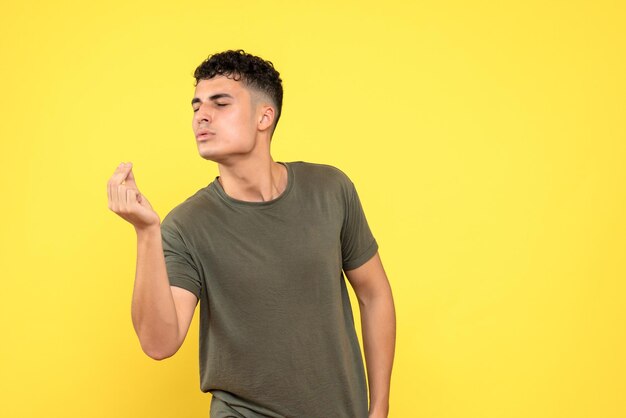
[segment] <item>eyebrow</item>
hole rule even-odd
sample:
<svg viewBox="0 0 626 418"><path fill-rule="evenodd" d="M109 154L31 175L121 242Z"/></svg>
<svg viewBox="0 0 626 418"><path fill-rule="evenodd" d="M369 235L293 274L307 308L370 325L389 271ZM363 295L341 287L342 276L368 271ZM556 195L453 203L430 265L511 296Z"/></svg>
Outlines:
<svg viewBox="0 0 626 418"><path fill-rule="evenodd" d="M209 97L209 100L216 100L224 97L233 99L234 97L231 95L227 93L218 93ZM197 97L194 97L191 102L192 107L193 105L194 104L202 101L201 100L201 99Z"/></svg>

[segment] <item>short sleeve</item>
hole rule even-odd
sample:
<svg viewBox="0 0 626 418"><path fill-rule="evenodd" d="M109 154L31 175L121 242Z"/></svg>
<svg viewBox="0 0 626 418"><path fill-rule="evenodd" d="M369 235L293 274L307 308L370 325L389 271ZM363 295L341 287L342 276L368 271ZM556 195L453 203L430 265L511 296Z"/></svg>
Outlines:
<svg viewBox="0 0 626 418"><path fill-rule="evenodd" d="M364 212L357 192L353 182L349 180L349 190L346 209L341 234L342 266L343 270L350 270L359 267L375 255L378 249L378 244L371 231Z"/></svg>
<svg viewBox="0 0 626 418"><path fill-rule="evenodd" d="M197 268L177 228L166 217L161 224L161 232L164 255L168 278L171 285L184 288L195 294L199 300L202 289L202 282Z"/></svg>

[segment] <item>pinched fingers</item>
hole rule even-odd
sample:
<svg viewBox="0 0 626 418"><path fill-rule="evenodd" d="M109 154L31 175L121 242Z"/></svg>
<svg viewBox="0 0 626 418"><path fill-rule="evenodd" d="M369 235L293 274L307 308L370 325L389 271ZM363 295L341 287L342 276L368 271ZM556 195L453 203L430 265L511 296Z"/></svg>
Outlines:
<svg viewBox="0 0 626 418"><path fill-rule="evenodd" d="M128 214L133 213L133 207L138 203L137 196L138 192L135 188L130 188L120 184L114 189L114 196L118 196L114 201L114 211L119 213Z"/></svg>
<svg viewBox="0 0 626 418"><path fill-rule="evenodd" d="M126 194L127 187L123 183L127 176L132 166L132 163L121 163L116 169L107 184L107 189L109 204L109 208L115 212L126 209L126 205L127 201Z"/></svg>
<svg viewBox="0 0 626 418"><path fill-rule="evenodd" d="M126 194L127 199L126 200L128 205L132 207L138 204L137 197L137 191L133 189L127 189Z"/></svg>
<svg viewBox="0 0 626 418"><path fill-rule="evenodd" d="M124 219L140 229L159 225L160 219L144 195L142 195L136 185L132 171L132 163L120 164L109 180L107 188L109 196L109 209L116 213Z"/></svg>
<svg viewBox="0 0 626 418"><path fill-rule="evenodd" d="M127 191L128 190L126 186L122 184L119 184L116 189L117 189L118 201L118 208L121 213L127 212Z"/></svg>

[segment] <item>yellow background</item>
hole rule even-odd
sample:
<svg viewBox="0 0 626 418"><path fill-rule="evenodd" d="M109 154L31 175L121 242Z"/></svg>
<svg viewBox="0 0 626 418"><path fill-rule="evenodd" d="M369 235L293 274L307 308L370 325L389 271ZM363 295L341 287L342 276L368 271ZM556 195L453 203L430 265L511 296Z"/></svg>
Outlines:
<svg viewBox="0 0 626 418"><path fill-rule="evenodd" d="M391 392L390 418L625 417L626 165L626 51L625 6L620 2L599 1L461 2L333 2L141 2L111 1L4 2L0 16L1 208L0 417L207 417L211 397L199 390L197 313L183 348L173 357L158 363L143 354L129 318L136 254L135 229L107 208L107 180L121 161L132 161L138 184L162 218L177 204L216 177L218 166L199 157L191 128L194 68L211 53L238 47L274 62L284 81L284 108L271 149L275 161L300 160L332 164L347 172L357 187L395 295L398 329ZM358 307L351 292L359 334Z"/></svg>

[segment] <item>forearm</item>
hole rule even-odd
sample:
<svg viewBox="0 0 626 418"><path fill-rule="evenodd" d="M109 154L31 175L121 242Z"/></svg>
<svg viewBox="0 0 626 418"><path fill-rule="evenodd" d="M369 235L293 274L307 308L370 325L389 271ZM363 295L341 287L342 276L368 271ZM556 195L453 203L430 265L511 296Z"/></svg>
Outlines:
<svg viewBox="0 0 626 418"><path fill-rule="evenodd" d="M167 274L162 245L160 226L145 230L137 230L137 254L136 273L131 307L133 325L140 341L143 351L152 358L161 359L171 356L177 349L176 345L178 338L178 322L176 308L173 298Z"/></svg>
<svg viewBox="0 0 626 418"><path fill-rule="evenodd" d="M386 418L389 408L389 401L390 383L395 347L396 324L394 303L390 287L387 287L385 291L360 302L360 307L363 341L368 379L370 402L370 416L374 415Z"/></svg>

